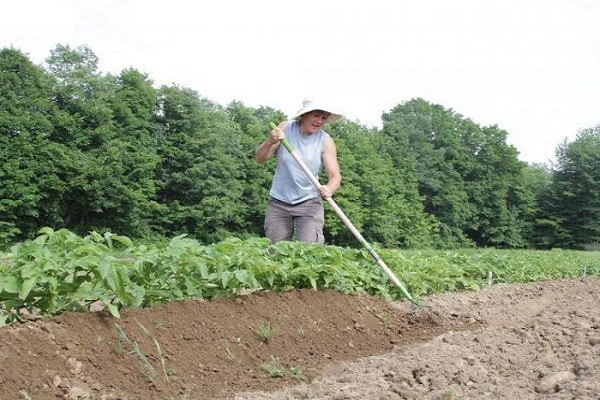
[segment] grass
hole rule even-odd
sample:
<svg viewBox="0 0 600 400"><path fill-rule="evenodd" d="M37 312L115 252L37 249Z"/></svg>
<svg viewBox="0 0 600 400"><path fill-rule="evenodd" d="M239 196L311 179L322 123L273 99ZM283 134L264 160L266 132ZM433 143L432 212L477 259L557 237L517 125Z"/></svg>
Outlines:
<svg viewBox="0 0 600 400"><path fill-rule="evenodd" d="M304 379L303 371L301 367L297 366L293 366L289 368L290 375L295 381L300 382Z"/></svg>
<svg viewBox="0 0 600 400"><path fill-rule="evenodd" d="M250 328L257 336L263 343L267 343L273 339L276 335L275 329L273 327L268 321L261 320L257 322L255 327L251 326Z"/></svg>
<svg viewBox="0 0 600 400"><path fill-rule="evenodd" d="M23 399L28 400L32 400L31 396L30 396L26 390L20 390L19 393L22 397Z"/></svg>
<svg viewBox="0 0 600 400"><path fill-rule="evenodd" d="M133 354L140 361L142 368L142 372L151 382L155 383L158 377L158 373L137 341L130 339L122 327L116 322L115 327L119 335L119 339L116 345L117 346L116 350L117 354L121 356L127 353L126 352L124 345L125 342L131 349L127 354ZM169 383L170 377L176 375L175 371L166 367L166 359L162 353L162 349L158 341L149 330L138 321L135 322L138 324L145 335L151 338L155 346L158 360L159 359L163 377Z"/></svg>
<svg viewBox="0 0 600 400"><path fill-rule="evenodd" d="M290 377L297 382L301 382L304 378L303 371L300 366L292 366L287 370L283 367L277 358L271 355L271 361L267 363L262 364L261 368L266 371L268 375L272 378L277 378Z"/></svg>
<svg viewBox="0 0 600 400"><path fill-rule="evenodd" d="M278 378L285 377L286 373L284 368L281 366L279 362L275 357L271 356L271 362L262 364L261 368L267 372L271 378Z"/></svg>
<svg viewBox="0 0 600 400"><path fill-rule="evenodd" d="M442 400L460 400L461 398L460 396L455 393L452 389L447 389L442 395Z"/></svg>

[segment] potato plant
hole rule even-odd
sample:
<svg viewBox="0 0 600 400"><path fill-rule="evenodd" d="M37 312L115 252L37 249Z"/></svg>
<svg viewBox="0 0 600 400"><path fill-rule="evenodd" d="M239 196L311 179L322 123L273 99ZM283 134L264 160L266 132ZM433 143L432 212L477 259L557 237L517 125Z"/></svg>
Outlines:
<svg viewBox="0 0 600 400"><path fill-rule="evenodd" d="M365 250L294 242L282 242L272 245L266 238L228 239L207 246L187 236L177 236L166 242L136 243L127 237L108 232L103 234L93 232L84 238L65 229L55 230L44 227L35 239L15 244L8 252L0 253L0 325L20 321L28 314L50 316L69 311L86 311L91 303L100 301L113 316L118 317L123 307L150 307L157 304L183 299L228 297L262 290L283 291L299 288L338 290L347 293L363 293L381 296L389 300L403 300L403 293L390 282ZM585 275L600 275L600 252L559 250L545 251L474 249L450 251L378 249L380 255L414 297L445 291L476 290L492 282L524 282Z"/></svg>

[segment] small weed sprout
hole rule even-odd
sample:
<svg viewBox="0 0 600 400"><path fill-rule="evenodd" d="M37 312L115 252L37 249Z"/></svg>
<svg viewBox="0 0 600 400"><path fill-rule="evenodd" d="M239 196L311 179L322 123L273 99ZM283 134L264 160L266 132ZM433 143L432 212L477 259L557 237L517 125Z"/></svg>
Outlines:
<svg viewBox="0 0 600 400"><path fill-rule="evenodd" d="M120 337L117 342L116 347L117 345L116 351L119 356L124 355L125 353L124 343L127 343L131 348L130 354L136 355L142 365L144 375L148 377L151 382L155 382L157 376L155 369L144 352L142 350L138 342L129 338L123 329L119 324L115 324L115 327ZM160 361L164 377L167 382L170 380L169 377L174 376L175 372L171 369L167 370L166 365L166 360L162 352L161 346L158 341L149 330L136 320L136 321L144 333L152 339L156 349L158 357Z"/></svg>
<svg viewBox="0 0 600 400"><path fill-rule="evenodd" d="M250 328L259 338L262 342L267 343L275 337L275 330L269 322L261 320L257 322L256 327L252 327Z"/></svg>
<svg viewBox="0 0 600 400"><path fill-rule="evenodd" d="M223 347L226 353L226 358L231 361L235 360L238 364L243 362L243 354L241 359L239 358L239 354L235 354L237 350L243 348L244 344L241 337L236 337L231 340L225 343Z"/></svg>
<svg viewBox="0 0 600 400"><path fill-rule="evenodd" d="M169 376L170 376L167 372L165 358L163 355L161 347L158 341L150 331L146 328L138 321L136 319L136 322L140 327L146 336L151 337L155 345L155 347L157 351L158 357L160 361L163 373L164 376L167 382L169 381Z"/></svg>
<svg viewBox="0 0 600 400"><path fill-rule="evenodd" d="M303 371L300 366L291 366L288 371L282 366L278 359L271 355L271 361L267 363L262 364L261 368L266 371L271 378L280 378L288 376L292 378L297 382L301 382L304 378Z"/></svg>
<svg viewBox="0 0 600 400"><path fill-rule="evenodd" d="M460 400L460 398L457 394L456 395L452 389L447 389L442 395L442 400Z"/></svg>
<svg viewBox="0 0 600 400"><path fill-rule="evenodd" d="M294 380L298 382L302 381L304 377L303 374L302 368L298 366L293 366L289 368L290 374L290 375Z"/></svg>
<svg viewBox="0 0 600 400"><path fill-rule="evenodd" d="M191 397L189 397L195 389L196 391L197 385L193 385L189 387L186 387L185 391L179 399L182 400L187 400Z"/></svg>
<svg viewBox="0 0 600 400"><path fill-rule="evenodd" d="M115 327L121 339L117 343L117 351L124 351L122 343L124 342L131 345L132 349L129 353L136 355L142 365L144 375L145 375L153 382L155 382L155 369L149 361L145 353L141 349L138 343L129 339L127 335L123 329L119 324L115 324Z"/></svg>
<svg viewBox="0 0 600 400"><path fill-rule="evenodd" d="M230 360L231 360L235 359L235 355L231 350L228 344L226 344L224 348L227 354L227 358Z"/></svg>
<svg viewBox="0 0 600 400"><path fill-rule="evenodd" d="M285 371L281 366L279 362L275 357L271 356L271 362L262 364L261 368L266 371L269 375L269 376L273 378L277 378L284 377L285 375Z"/></svg>
<svg viewBox="0 0 600 400"><path fill-rule="evenodd" d="M122 357L125 353L125 351L123 347L122 338L119 338L116 343L116 352L118 356ZM120 332L119 333L120 335Z"/></svg>
<svg viewBox="0 0 600 400"><path fill-rule="evenodd" d="M19 393L22 397L23 399L28 400L32 400L32 399L26 390L20 390Z"/></svg>

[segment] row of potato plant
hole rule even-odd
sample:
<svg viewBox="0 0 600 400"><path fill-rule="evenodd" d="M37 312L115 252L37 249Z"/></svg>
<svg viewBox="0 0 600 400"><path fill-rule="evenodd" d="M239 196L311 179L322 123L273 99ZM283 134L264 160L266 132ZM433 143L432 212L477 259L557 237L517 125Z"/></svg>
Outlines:
<svg viewBox="0 0 600 400"><path fill-rule="evenodd" d="M178 236L167 242L135 243L130 238L109 232L102 234L94 232L83 238L66 229L43 228L36 239L19 243L0 255L0 325L21 321L26 314L50 316L70 311L86 311L91 303L101 301L113 316L118 317L123 307L149 307L157 304L184 299L229 297L261 290L285 291L297 288L328 289L351 293L364 293L381 296L389 300L402 300L403 293L390 282L365 250L294 242L282 242L272 245L266 238L230 239L204 246L190 237ZM438 292L480 288L491 283L506 282L524 282L587 275L600 275L600 252L584 252L560 250L544 251L474 249L455 251L426 251L387 249L376 250L415 298Z"/></svg>

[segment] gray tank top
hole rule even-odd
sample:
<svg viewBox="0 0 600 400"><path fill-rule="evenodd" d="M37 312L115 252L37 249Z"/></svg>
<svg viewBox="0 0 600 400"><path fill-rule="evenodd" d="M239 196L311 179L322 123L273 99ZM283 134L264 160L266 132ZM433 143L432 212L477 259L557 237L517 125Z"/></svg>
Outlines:
<svg viewBox="0 0 600 400"><path fill-rule="evenodd" d="M317 190L301 168L297 164L282 144L278 149L276 154L277 158L277 165L270 192L271 197L289 204L296 204L318 196ZM307 136L302 136L299 130L299 122L295 120L288 125L284 131L286 138L309 169L316 178L323 167L322 156L324 140L330 135L322 130Z"/></svg>

